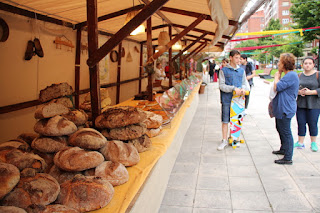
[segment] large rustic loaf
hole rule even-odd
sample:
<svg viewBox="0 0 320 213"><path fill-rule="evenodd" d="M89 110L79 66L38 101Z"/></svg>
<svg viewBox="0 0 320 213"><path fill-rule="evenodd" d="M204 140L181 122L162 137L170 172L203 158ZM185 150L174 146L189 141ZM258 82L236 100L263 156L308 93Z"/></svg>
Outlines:
<svg viewBox="0 0 320 213"><path fill-rule="evenodd" d="M95 123L97 128L117 128L126 126L142 122L146 117L145 113L143 113L139 112L137 108L129 106L125 106L121 107L112 107L108 108L100 115L96 118Z"/></svg>
<svg viewBox="0 0 320 213"><path fill-rule="evenodd" d="M77 210L64 205L56 204L48 205L46 206L42 205L38 205L32 204L27 208L27 212L30 213L79 213L79 211Z"/></svg>
<svg viewBox="0 0 320 213"><path fill-rule="evenodd" d="M32 148L44 153L54 153L63 150L63 149L67 148L68 144L67 143L67 137L63 136L51 137L40 136L33 141L31 146Z"/></svg>
<svg viewBox="0 0 320 213"><path fill-rule="evenodd" d="M61 104L53 103L47 103L49 104L44 104L38 107L35 112L34 117L37 119L41 119L55 117L53 116L66 114L69 112L69 108Z"/></svg>
<svg viewBox="0 0 320 213"><path fill-rule="evenodd" d="M147 135L144 135L136 139L130 140L129 139L128 143L132 143L139 153L144 152L151 149L152 143L150 139Z"/></svg>
<svg viewBox="0 0 320 213"><path fill-rule="evenodd" d="M63 83L57 84L53 84L40 91L39 100L42 102L46 102L50 100L64 96L71 95L73 94L72 88L68 83L64 82Z"/></svg>
<svg viewBox="0 0 320 213"><path fill-rule="evenodd" d="M68 111L70 112L62 116L73 122L76 126L80 126L85 124L88 120L88 115L82 110L70 110L72 111Z"/></svg>
<svg viewBox="0 0 320 213"><path fill-rule="evenodd" d="M68 108L73 108L73 104L71 100L69 99L71 98L65 97L61 97L63 98L54 99L50 101L50 103L54 103L61 104L67 107Z"/></svg>
<svg viewBox="0 0 320 213"><path fill-rule="evenodd" d="M112 186L106 179L99 177L91 176L87 176L77 175L71 180L64 182L61 186L61 191L56 201L56 203L62 204L75 209L79 210L80 212L84 212L99 209L107 205L111 200L114 194L114 190Z"/></svg>
<svg viewBox="0 0 320 213"><path fill-rule="evenodd" d="M161 132L162 127L160 126L159 128L155 129L147 129L146 132L146 136L147 134L149 138L151 138L156 136L160 134Z"/></svg>
<svg viewBox="0 0 320 213"><path fill-rule="evenodd" d="M90 128L83 128L81 129L69 136L69 144L73 146L78 146L82 148L87 149L97 150L101 148L105 145L107 141L106 139L101 133L94 129Z"/></svg>
<svg viewBox="0 0 320 213"><path fill-rule="evenodd" d="M27 213L24 209L13 206L0 206L0 212L3 213Z"/></svg>
<svg viewBox="0 0 320 213"><path fill-rule="evenodd" d="M77 128L75 124L67 119L58 115L49 119L44 119L40 120L36 123L34 127L34 131L40 134L47 136L58 136L69 135L77 131Z"/></svg>
<svg viewBox="0 0 320 213"><path fill-rule="evenodd" d="M16 138L22 140L29 144L30 146L32 142L35 138L39 137L39 135L35 133L23 133L21 134Z"/></svg>
<svg viewBox="0 0 320 213"><path fill-rule="evenodd" d="M60 187L57 181L51 176L47 174L43 173L38 173L33 177L22 177L18 184L2 201L2 205L9 206L16 206L25 209L32 204L43 205L47 205L55 201L60 191Z"/></svg>
<svg viewBox="0 0 320 213"><path fill-rule="evenodd" d="M0 162L0 200L14 188L19 181L20 179L20 174L19 169L15 166L14 165Z"/></svg>
<svg viewBox="0 0 320 213"><path fill-rule="evenodd" d="M162 116L152 112L146 111L145 112L147 116L147 117L142 123L146 124L146 128L158 128L162 125L163 119L163 117Z"/></svg>
<svg viewBox="0 0 320 213"><path fill-rule="evenodd" d="M72 148L71 148L60 151L55 155L54 160L54 164L62 170L74 172L75 171L84 171L84 170L96 167L104 161L104 158L102 154L96 151L87 151L82 149L78 147L74 147Z"/></svg>
<svg viewBox="0 0 320 213"><path fill-rule="evenodd" d="M130 143L124 143L121 141L114 140L112 141L108 141L105 147L101 148L100 151L102 153L106 160L122 163L125 166L132 166L136 164L140 161L140 157L136 148Z"/></svg>
<svg viewBox="0 0 320 213"><path fill-rule="evenodd" d="M11 140L3 143L0 143L0 148L8 149L9 148L13 148L18 149L24 151L28 151L26 152L30 151L30 146L24 141L20 139L13 139L15 140Z"/></svg>
<svg viewBox="0 0 320 213"><path fill-rule="evenodd" d="M147 129L145 128L144 124L136 124L132 125L129 125L129 126L111 129L105 129L100 132L106 137L111 140L123 140L121 141L128 140L132 140L140 137L144 134L145 134Z"/></svg>
<svg viewBox="0 0 320 213"><path fill-rule="evenodd" d="M126 183L129 179L129 174L125 166L119 162L105 161L95 168L95 176L97 176L105 178L114 186L117 186Z"/></svg>
<svg viewBox="0 0 320 213"><path fill-rule="evenodd" d="M48 173L50 170L50 169L54 164L53 160L54 154L55 153L44 153L34 149L33 148L32 153L33 153L39 156L44 160L47 165L46 169L42 172L44 173Z"/></svg>
<svg viewBox="0 0 320 213"><path fill-rule="evenodd" d="M48 174L49 174L57 180L59 184L65 183L64 182L72 179L75 175L80 174L82 173L80 172L70 172L64 171L58 168L57 166L53 165L50 170Z"/></svg>

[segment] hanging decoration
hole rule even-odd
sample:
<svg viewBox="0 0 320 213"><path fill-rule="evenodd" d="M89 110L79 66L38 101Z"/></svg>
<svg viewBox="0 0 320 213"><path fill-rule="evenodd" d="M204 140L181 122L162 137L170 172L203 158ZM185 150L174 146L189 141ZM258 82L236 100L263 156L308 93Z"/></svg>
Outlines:
<svg viewBox="0 0 320 213"><path fill-rule="evenodd" d="M130 33L130 35L137 35L143 33L145 33L145 28L144 24L142 24L138 26L135 30ZM132 11L128 12L130 13L127 13L126 19L124 25L126 24L138 14L139 12L135 10ZM134 4L134 0L133 1L133 7L135 6Z"/></svg>
<svg viewBox="0 0 320 213"><path fill-rule="evenodd" d="M158 45L160 46L164 46L170 42L170 38L169 35L167 31L162 31L159 33L158 40Z"/></svg>
<svg viewBox="0 0 320 213"><path fill-rule="evenodd" d="M73 47L74 49L74 44L73 46L72 41L68 40L65 41L64 39L63 41L61 37L56 37L54 41L52 42L56 44L56 48L59 49L61 49L61 46L65 46L69 47L68 50L71 51L72 51Z"/></svg>
<svg viewBox="0 0 320 213"><path fill-rule="evenodd" d="M280 44L268 45L258 46L246 47L234 48L240 51L245 51L249 50L262 49L267 48L280 46L287 45L292 45L302 43L302 41L297 42L290 43Z"/></svg>

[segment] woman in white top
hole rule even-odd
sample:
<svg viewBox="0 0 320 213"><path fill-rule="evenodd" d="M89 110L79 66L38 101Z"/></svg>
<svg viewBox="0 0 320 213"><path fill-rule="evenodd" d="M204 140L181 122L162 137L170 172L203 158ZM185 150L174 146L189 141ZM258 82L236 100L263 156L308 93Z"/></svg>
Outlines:
<svg viewBox="0 0 320 213"><path fill-rule="evenodd" d="M162 68L161 64L162 63L158 62L157 61L155 70L155 74L154 77L155 75L155 80L164 80L164 78L166 75L163 69Z"/></svg>

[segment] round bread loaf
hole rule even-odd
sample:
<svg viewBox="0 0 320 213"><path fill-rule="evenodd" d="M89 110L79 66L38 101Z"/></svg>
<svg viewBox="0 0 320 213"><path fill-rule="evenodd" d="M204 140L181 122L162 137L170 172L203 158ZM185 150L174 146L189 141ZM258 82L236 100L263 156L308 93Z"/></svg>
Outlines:
<svg viewBox="0 0 320 213"><path fill-rule="evenodd" d="M101 133L94 129L90 128L83 128L70 135L69 138L69 144L73 146L78 146L82 148L87 149L97 150L101 148L105 145L107 141L106 139Z"/></svg>
<svg viewBox="0 0 320 213"><path fill-rule="evenodd" d="M36 123L34 127L34 131L40 134L47 136L58 136L69 135L75 132L77 129L76 125L71 121L58 115L49 119L44 119L40 120Z"/></svg>
<svg viewBox="0 0 320 213"><path fill-rule="evenodd" d="M122 140L120 141L132 140L140 137L144 134L145 134L147 129L146 129L144 124L136 124L132 125L129 125L129 126L111 129L105 129L101 131L102 134L109 139L114 140Z"/></svg>
<svg viewBox="0 0 320 213"><path fill-rule="evenodd" d="M96 118L95 123L97 128L108 128L112 129L113 128L117 128L139 123L143 121L146 117L145 113L143 113L139 112L137 108L129 106L124 106L122 107L112 107L108 108L100 115Z"/></svg>
<svg viewBox="0 0 320 213"><path fill-rule="evenodd" d="M20 179L20 174L19 169L15 166L14 165L0 162L0 200L14 188L19 181Z"/></svg>
<svg viewBox="0 0 320 213"><path fill-rule="evenodd" d="M105 178L114 186L117 186L126 183L129 179L129 174L125 166L119 162L105 161L95 168L95 176L97 176Z"/></svg>
<svg viewBox="0 0 320 213"><path fill-rule="evenodd" d="M100 150L101 154L102 153L106 160L112 161L114 162L118 162L124 165L125 166L131 166L135 165L140 161L140 157L136 148L130 143L124 143L121 141L114 140L112 141L108 141L106 145L102 148Z"/></svg>
<svg viewBox="0 0 320 213"><path fill-rule="evenodd" d="M64 205L56 204L48 205L46 206L42 205L38 205L32 204L27 208L27 212L30 213L79 213L79 211L77 210Z"/></svg>
<svg viewBox="0 0 320 213"><path fill-rule="evenodd" d="M61 104L55 103L50 103L42 105L36 109L34 117L37 119L41 119L55 117L53 116L67 114L69 111L69 109L65 106Z"/></svg>
<svg viewBox="0 0 320 213"><path fill-rule="evenodd" d="M145 112L147 116L147 118L141 123L144 123L148 129L153 128L158 128L162 125L163 119L163 117L162 116L152 112L146 111Z"/></svg>
<svg viewBox="0 0 320 213"><path fill-rule="evenodd" d="M78 147L74 147L72 148L66 149L58 152L54 157L54 164L61 169L67 171L75 172L76 171L83 171L92 168L96 167L104 161L104 158L102 154L96 151L87 151L82 149Z"/></svg>
<svg viewBox="0 0 320 213"><path fill-rule="evenodd" d="M161 132L162 127L160 126L159 128L155 129L147 129L146 132L146 136L147 134L149 138L151 138L156 136L160 134Z"/></svg>
<svg viewBox="0 0 320 213"><path fill-rule="evenodd" d="M26 152L30 151L30 147L29 144L28 144L24 141L20 139L13 139L15 140L11 140L7 142L1 143L0 144L0 148L5 148L3 149L12 148L18 149L24 151L28 151Z"/></svg>
<svg viewBox="0 0 320 213"><path fill-rule="evenodd" d="M16 138L22 140L29 144L30 146L32 142L35 138L39 137L39 135L35 133L23 133L21 134Z"/></svg>
<svg viewBox="0 0 320 213"><path fill-rule="evenodd" d="M57 181L51 176L47 174L43 173L38 173L33 177L22 177L19 182L17 186L2 200L2 205L9 206L16 206L25 209L31 204L42 205L47 205L55 201L60 191L60 187Z"/></svg>
<svg viewBox="0 0 320 213"><path fill-rule="evenodd" d="M150 149L152 145L152 143L150 139L147 135L144 135L139 138L128 141L128 143L132 143L139 153L144 152L148 150L150 150Z"/></svg>
<svg viewBox="0 0 320 213"><path fill-rule="evenodd" d="M88 121L88 115L82 110L70 110L72 111L68 111L70 112L62 116L73 122L76 126L80 126L84 124Z"/></svg>
<svg viewBox="0 0 320 213"><path fill-rule="evenodd" d="M64 96L72 95L73 91L71 86L66 82L62 82L64 83L54 84L53 84L40 91L39 98L40 101L42 102L46 102L51 100L57 98Z"/></svg>
<svg viewBox="0 0 320 213"><path fill-rule="evenodd" d="M33 141L31 145L32 148L44 153L54 153L62 150L66 148L67 148L67 137L61 136L54 137L50 137L40 136Z"/></svg>
<svg viewBox="0 0 320 213"><path fill-rule="evenodd" d="M32 154L33 153L39 156L44 160L47 165L46 169L42 172L44 173L48 173L50 170L50 169L54 164L53 160L54 154L55 153L44 153L37 150L32 150Z"/></svg>
<svg viewBox="0 0 320 213"><path fill-rule="evenodd" d="M65 182L66 181L70 180L78 174L81 174L81 172L70 172L64 171L58 168L57 166L53 165L50 170L49 173L49 174L57 180L59 184L61 184Z"/></svg>
<svg viewBox="0 0 320 213"><path fill-rule="evenodd" d="M91 211L94 210L99 209L106 206L110 202L112 198L114 193L114 189L110 183L104 178L92 176L88 176L76 175L73 179L65 182L61 186L61 191L56 201L56 203L62 204L72 208L76 209L81 212Z"/></svg>
<svg viewBox="0 0 320 213"><path fill-rule="evenodd" d="M27 213L24 209L13 206L0 206L0 212L3 213Z"/></svg>
<svg viewBox="0 0 320 213"><path fill-rule="evenodd" d="M61 104L67 107L68 108L73 108L73 104L71 100L69 99L71 98L66 97L62 97L60 98L51 100L50 103L54 103Z"/></svg>

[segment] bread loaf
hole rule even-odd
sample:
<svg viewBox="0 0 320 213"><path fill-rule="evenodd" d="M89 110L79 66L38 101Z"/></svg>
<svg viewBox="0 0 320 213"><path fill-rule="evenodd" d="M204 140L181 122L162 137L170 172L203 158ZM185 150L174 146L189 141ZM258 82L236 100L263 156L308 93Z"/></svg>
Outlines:
<svg viewBox="0 0 320 213"><path fill-rule="evenodd" d="M9 148L13 148L28 152L29 150L30 152L30 147L27 143L20 139L13 139L15 140L11 140L7 142L1 143L0 144L0 148L4 148L5 149Z"/></svg>
<svg viewBox="0 0 320 213"><path fill-rule="evenodd" d="M100 132L106 137L111 140L121 140L123 141L128 140L132 140L140 137L145 133L147 129L143 125L145 124L134 124L136 125L131 125L124 127L117 128L111 129L105 129Z"/></svg>
<svg viewBox="0 0 320 213"><path fill-rule="evenodd" d="M49 104L44 104L40 106L36 109L34 117L37 119L41 119L55 117L53 116L66 114L69 112L69 108L61 104L53 103L47 103Z"/></svg>
<svg viewBox="0 0 320 213"><path fill-rule="evenodd" d="M82 110L70 110L72 111L68 111L70 112L62 116L73 122L76 126L80 126L85 124L88 120L88 115Z"/></svg>
<svg viewBox="0 0 320 213"><path fill-rule="evenodd" d="M108 108L100 115L96 118L95 123L97 128L117 128L126 126L142 122L146 117L145 113L140 113L137 108L129 106L124 106L122 107L112 107Z"/></svg>
<svg viewBox="0 0 320 213"><path fill-rule="evenodd" d="M70 172L64 171L58 168L57 166L53 165L50 170L49 173L49 174L57 180L59 184L65 183L64 182L72 179L75 175L80 174L82 173L78 172Z"/></svg>
<svg viewBox="0 0 320 213"><path fill-rule="evenodd" d="M19 181L20 179L20 174L19 169L15 166L14 165L0 162L0 200L14 188Z"/></svg>
<svg viewBox="0 0 320 213"><path fill-rule="evenodd" d="M125 166L119 162L105 161L95 168L95 176L97 176L105 178L114 186L117 186L126 183L129 179L129 174Z"/></svg>
<svg viewBox="0 0 320 213"><path fill-rule="evenodd" d="M127 143L132 143L139 153L144 152L151 149L152 143L150 139L147 135L144 135L139 138L127 141L129 142Z"/></svg>
<svg viewBox="0 0 320 213"><path fill-rule="evenodd" d="M58 136L69 135L77 131L77 128L75 124L67 119L58 115L49 119L44 119L40 120L36 123L34 127L34 131L40 134L47 136Z"/></svg>
<svg viewBox="0 0 320 213"><path fill-rule="evenodd" d="M3 213L27 213L24 209L13 206L0 206L0 212Z"/></svg>
<svg viewBox="0 0 320 213"><path fill-rule="evenodd" d="M147 117L142 123L146 124L146 128L158 128L162 125L163 119L161 115L158 115L152 112L146 111L145 112L147 116Z"/></svg>
<svg viewBox="0 0 320 213"><path fill-rule="evenodd" d="M79 211L77 210L64 205L56 204L48 205L46 206L42 205L38 205L32 204L27 208L27 212L30 213L79 213Z"/></svg>
<svg viewBox="0 0 320 213"><path fill-rule="evenodd" d="M87 151L82 149L78 147L74 147L64 150L60 151L55 155L54 160L54 164L62 170L74 172L75 171L84 171L84 170L96 167L104 161L104 158L102 154L98 152L94 151Z"/></svg>
<svg viewBox="0 0 320 213"><path fill-rule="evenodd" d="M54 153L64 149L67 148L68 144L67 143L67 137L63 136L54 137L50 137L40 136L33 141L31 146L32 148L44 153Z"/></svg>
<svg viewBox="0 0 320 213"><path fill-rule="evenodd" d="M48 173L53 165L54 165L53 159L54 155L54 153L44 153L34 149L33 151L32 149L32 153L33 153L41 157L45 162L47 166L45 170L44 169L43 173Z"/></svg>
<svg viewBox="0 0 320 213"><path fill-rule="evenodd" d="M108 141L106 145L106 146L100 149L101 154L102 153L106 160L112 161L114 162L118 162L124 165L125 166L132 166L136 164L140 161L140 157L136 148L130 143L123 143L122 141L112 140L114 141Z"/></svg>
<svg viewBox="0 0 320 213"><path fill-rule="evenodd" d="M39 100L42 102L46 102L50 100L64 96L71 95L73 94L72 88L68 83L64 82L64 83L57 84L53 84L40 91Z"/></svg>
<svg viewBox="0 0 320 213"><path fill-rule="evenodd" d="M2 205L9 206L14 206L19 207L25 209L31 204L42 205L47 205L55 201L60 191L60 187L57 181L51 176L47 174L43 173L38 173L33 177L22 177L18 184L2 201Z"/></svg>
<svg viewBox="0 0 320 213"><path fill-rule="evenodd" d="M147 129L146 132L146 136L147 134L149 138L150 138L154 137L160 134L162 129L161 125L159 128L155 129Z"/></svg>
<svg viewBox="0 0 320 213"><path fill-rule="evenodd" d="M97 150L101 148L105 145L107 141L106 139L101 133L94 129L90 128L83 128L81 129L69 136L69 144L73 146L78 146L82 148L87 149Z"/></svg>
<svg viewBox="0 0 320 213"><path fill-rule="evenodd" d="M22 140L29 144L30 146L32 142L35 138L39 137L39 135L35 133L23 133L21 134L16 138Z"/></svg>
<svg viewBox="0 0 320 213"><path fill-rule="evenodd" d="M64 182L61 186L61 191L57 199L56 203L65 205L72 208L76 209L81 212L91 211L94 210L99 209L106 206L111 200L114 194L114 190L112 186L106 179L99 177L91 176L87 176L77 175L71 180Z"/></svg>
<svg viewBox="0 0 320 213"><path fill-rule="evenodd" d="M73 104L71 100L69 99L71 98L65 97L61 97L63 98L54 99L50 101L50 103L54 103L61 104L67 107L68 108L73 108Z"/></svg>

